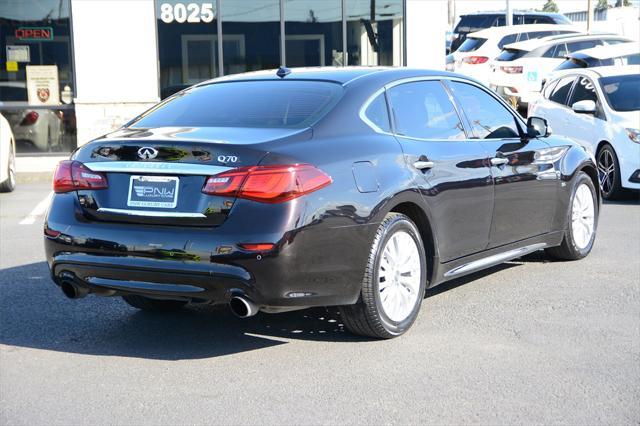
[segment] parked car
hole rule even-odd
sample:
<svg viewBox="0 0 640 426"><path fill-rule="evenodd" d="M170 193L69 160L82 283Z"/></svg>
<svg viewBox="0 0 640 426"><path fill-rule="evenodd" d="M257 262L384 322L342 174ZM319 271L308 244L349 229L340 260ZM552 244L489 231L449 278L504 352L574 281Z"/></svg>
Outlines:
<svg viewBox="0 0 640 426"><path fill-rule="evenodd" d="M630 189L640 190L640 67L626 67L602 67L568 70L565 75L550 81L546 86L541 97L530 106L529 113L545 118L557 133L573 138L586 148L597 160L603 197L607 199L618 198Z"/></svg>
<svg viewBox="0 0 640 426"><path fill-rule="evenodd" d="M525 25L494 27L479 31L468 35L460 47L453 53L447 56L446 60L447 70L461 73L474 78L488 85L491 70L489 66L491 60L498 56L505 45L527 40L556 35L577 33L581 31L574 26L566 25L532 24Z"/></svg>
<svg viewBox="0 0 640 426"><path fill-rule="evenodd" d="M0 82L0 105L3 109L3 114L10 124L17 143L27 143L42 151L50 151L61 148L63 127L61 114L54 110L38 108L33 110L29 108L26 82L6 82Z"/></svg>
<svg viewBox="0 0 640 426"><path fill-rule="evenodd" d="M544 248L551 257L579 260L590 252L596 232L600 204L596 166L587 152L569 139L550 136L544 119L532 118L526 123L487 87L455 74L402 68L364 68L292 69L240 74L198 84L164 101L115 132L85 144L55 170L54 195L45 220L45 246L52 277L69 298L93 294L122 297L135 308L154 310L177 309L188 303L228 303L238 316L247 317L259 311L278 312L314 306L340 305L343 323L354 333L381 338L395 337L407 331L418 314L426 288Z"/></svg>
<svg viewBox="0 0 640 426"><path fill-rule="evenodd" d="M15 141L9 124L2 114L0 114L0 192L10 192L14 190L16 185L15 150Z"/></svg>
<svg viewBox="0 0 640 426"><path fill-rule="evenodd" d="M451 40L449 53L454 53L465 40L468 34L480 31L487 28L505 26L506 22L505 16L506 12L502 11L494 12L479 12L462 15L451 36ZM560 13L552 13L525 11L514 11L512 20L514 25L533 24L548 24L571 25L572 21Z"/></svg>
<svg viewBox="0 0 640 426"><path fill-rule="evenodd" d="M490 65L492 71L490 79L490 86L499 94L515 106L526 107L528 103L538 97L544 81L557 65L563 62L566 55L570 53L598 46L629 42L627 38L613 34L571 34L567 35L553 36L510 44L505 46L502 52Z"/></svg>
<svg viewBox="0 0 640 426"><path fill-rule="evenodd" d="M600 46L571 53L565 56L565 61L555 68L554 72L579 68L584 68L608 66L640 65L640 42L630 42L611 45Z"/></svg>

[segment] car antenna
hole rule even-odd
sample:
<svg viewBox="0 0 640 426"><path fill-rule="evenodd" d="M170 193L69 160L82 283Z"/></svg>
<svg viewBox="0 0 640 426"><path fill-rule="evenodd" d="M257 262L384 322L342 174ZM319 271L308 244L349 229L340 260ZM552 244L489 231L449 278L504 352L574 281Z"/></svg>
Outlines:
<svg viewBox="0 0 640 426"><path fill-rule="evenodd" d="M284 66L280 66L276 74L281 78L283 78L291 73L291 69L288 68Z"/></svg>

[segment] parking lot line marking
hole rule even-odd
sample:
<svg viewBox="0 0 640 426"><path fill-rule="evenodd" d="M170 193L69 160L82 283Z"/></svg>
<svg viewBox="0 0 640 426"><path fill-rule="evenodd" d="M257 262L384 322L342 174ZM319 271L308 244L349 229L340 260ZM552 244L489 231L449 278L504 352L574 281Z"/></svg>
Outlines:
<svg viewBox="0 0 640 426"><path fill-rule="evenodd" d="M36 219L44 214L50 203L50 201L53 195L53 192L49 192L43 200L41 200L27 216L18 223L21 225L31 225L35 223Z"/></svg>

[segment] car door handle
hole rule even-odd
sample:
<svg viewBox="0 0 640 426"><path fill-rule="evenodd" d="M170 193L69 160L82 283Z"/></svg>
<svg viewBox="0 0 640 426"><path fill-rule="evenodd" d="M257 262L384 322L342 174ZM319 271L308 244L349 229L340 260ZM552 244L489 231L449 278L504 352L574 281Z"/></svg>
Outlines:
<svg viewBox="0 0 640 426"><path fill-rule="evenodd" d="M498 166L507 164L509 160L507 158L499 157L495 157L490 159L490 162L492 166Z"/></svg>
<svg viewBox="0 0 640 426"><path fill-rule="evenodd" d="M414 167L421 170L430 169L434 167L434 163L431 161L424 161L420 160L413 163Z"/></svg>

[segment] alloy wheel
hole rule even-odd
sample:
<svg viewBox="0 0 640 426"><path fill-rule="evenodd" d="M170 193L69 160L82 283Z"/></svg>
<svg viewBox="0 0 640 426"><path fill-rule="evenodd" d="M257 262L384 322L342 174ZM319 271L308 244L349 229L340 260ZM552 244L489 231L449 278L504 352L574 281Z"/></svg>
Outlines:
<svg viewBox="0 0 640 426"><path fill-rule="evenodd" d="M398 231L388 239L383 249L378 272L378 286L382 308L387 317L393 321L398 322L405 320L412 312L417 302L421 281L421 268L420 257L417 244L410 234L404 231Z"/></svg>
<svg viewBox="0 0 640 426"><path fill-rule="evenodd" d="M607 149L602 149L598 157L598 166L599 180L601 189L605 194L609 194L612 190L615 184L616 173L615 166L615 162L613 158L612 153Z"/></svg>
<svg viewBox="0 0 640 426"><path fill-rule="evenodd" d="M572 233L575 245L580 249L583 249L589 245L594 231L595 208L591 189L584 183L577 188L573 201L572 210Z"/></svg>

